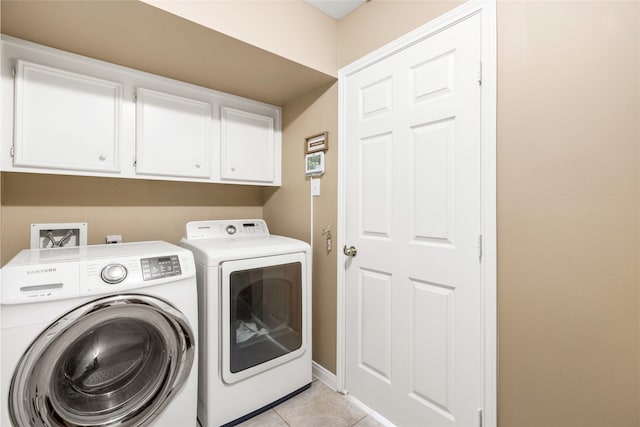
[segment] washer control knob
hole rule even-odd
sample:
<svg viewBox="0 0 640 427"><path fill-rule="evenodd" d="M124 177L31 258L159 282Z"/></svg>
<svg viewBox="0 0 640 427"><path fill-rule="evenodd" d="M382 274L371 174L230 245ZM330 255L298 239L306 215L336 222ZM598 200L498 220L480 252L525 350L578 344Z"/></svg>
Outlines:
<svg viewBox="0 0 640 427"><path fill-rule="evenodd" d="M230 225L226 227L226 232L230 235L231 235L235 234L237 230L235 226L234 225Z"/></svg>
<svg viewBox="0 0 640 427"><path fill-rule="evenodd" d="M122 282L126 278L127 274L127 270L123 265L119 264L110 264L102 269L101 273L101 277L103 281L109 284L116 284Z"/></svg>

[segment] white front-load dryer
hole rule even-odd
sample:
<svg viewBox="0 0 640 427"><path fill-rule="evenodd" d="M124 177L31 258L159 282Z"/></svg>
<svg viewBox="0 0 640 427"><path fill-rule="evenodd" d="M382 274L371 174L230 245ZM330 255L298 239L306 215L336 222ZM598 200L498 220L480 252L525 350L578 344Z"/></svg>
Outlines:
<svg viewBox="0 0 640 427"><path fill-rule="evenodd" d="M157 427L196 426L197 376L197 295L194 261L191 252L168 242L147 242L20 251L2 270L0 342L2 347L0 426L152 426Z"/></svg>
<svg viewBox="0 0 640 427"><path fill-rule="evenodd" d="M312 380L311 329L311 248L306 242L282 236L271 235L264 220L225 220L221 221L194 221L187 224L185 237L179 243L194 253L198 279L200 347L199 352L200 367L199 372L198 419L203 427L213 427L235 425L308 388Z"/></svg>

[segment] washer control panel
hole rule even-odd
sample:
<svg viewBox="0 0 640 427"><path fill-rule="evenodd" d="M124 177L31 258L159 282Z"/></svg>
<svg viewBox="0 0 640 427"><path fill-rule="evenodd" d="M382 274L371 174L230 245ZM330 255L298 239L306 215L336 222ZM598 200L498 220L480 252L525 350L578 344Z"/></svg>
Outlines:
<svg viewBox="0 0 640 427"><path fill-rule="evenodd" d="M188 286L195 284L195 264L192 252L184 248L162 241L151 241L104 245L95 245L65 248L25 249L20 252L2 268L2 288L0 294L0 305L18 304L49 300L60 300L95 295L104 295L125 292L139 292L144 293L144 289L171 283Z"/></svg>
<svg viewBox="0 0 640 427"><path fill-rule="evenodd" d="M180 262L177 255L171 255L167 256L148 258L144 258L140 260L141 264L143 279L144 281L182 275Z"/></svg>

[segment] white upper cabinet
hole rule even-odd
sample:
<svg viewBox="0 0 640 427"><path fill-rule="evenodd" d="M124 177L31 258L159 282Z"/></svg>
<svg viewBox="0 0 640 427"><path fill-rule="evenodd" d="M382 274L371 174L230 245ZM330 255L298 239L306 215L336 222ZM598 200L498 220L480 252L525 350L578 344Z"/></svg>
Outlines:
<svg viewBox="0 0 640 427"><path fill-rule="evenodd" d="M281 184L281 108L276 106L50 48L2 35L0 54L0 113L3 124L14 124L0 127L0 164L3 171L165 180L277 186Z"/></svg>
<svg viewBox="0 0 640 427"><path fill-rule="evenodd" d="M141 174L198 178L211 178L211 156L213 141L212 105L210 103L146 89L138 87L136 106L136 173Z"/></svg>
<svg viewBox="0 0 640 427"><path fill-rule="evenodd" d="M279 111L275 109L245 107L241 109L221 106L221 180L262 182L263 183L276 183L280 177L275 174L276 165L279 161L280 153L276 146L276 126L279 122Z"/></svg>
<svg viewBox="0 0 640 427"><path fill-rule="evenodd" d="M123 89L122 84L90 76L25 61L17 60L15 66L15 94L14 127L15 138L14 157L14 165L38 168L108 172L119 172L118 154L120 134L120 123Z"/></svg>

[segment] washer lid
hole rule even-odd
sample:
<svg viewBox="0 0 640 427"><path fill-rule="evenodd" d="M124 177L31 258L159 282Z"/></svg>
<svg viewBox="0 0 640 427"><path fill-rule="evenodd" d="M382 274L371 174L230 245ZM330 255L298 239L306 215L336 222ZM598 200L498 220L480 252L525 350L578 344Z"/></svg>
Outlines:
<svg viewBox="0 0 640 427"><path fill-rule="evenodd" d="M61 248L27 249L21 250L5 267L12 267L20 265L33 265L101 258L110 259L114 258L132 256L143 257L149 255L171 252L180 254L183 250L175 245L164 241L149 241L147 242L133 242L117 244L108 244Z"/></svg>

